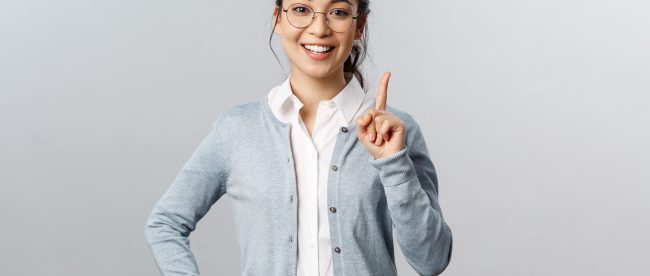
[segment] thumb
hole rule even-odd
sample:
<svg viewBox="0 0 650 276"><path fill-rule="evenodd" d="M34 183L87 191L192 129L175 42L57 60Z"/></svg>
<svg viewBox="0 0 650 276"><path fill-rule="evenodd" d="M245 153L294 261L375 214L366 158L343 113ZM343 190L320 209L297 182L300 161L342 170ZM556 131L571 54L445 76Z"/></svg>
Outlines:
<svg viewBox="0 0 650 276"><path fill-rule="evenodd" d="M368 127L372 120L372 116L371 115L367 113L366 115L357 119L356 124L357 122L358 135L359 139L364 139L366 134L368 130Z"/></svg>

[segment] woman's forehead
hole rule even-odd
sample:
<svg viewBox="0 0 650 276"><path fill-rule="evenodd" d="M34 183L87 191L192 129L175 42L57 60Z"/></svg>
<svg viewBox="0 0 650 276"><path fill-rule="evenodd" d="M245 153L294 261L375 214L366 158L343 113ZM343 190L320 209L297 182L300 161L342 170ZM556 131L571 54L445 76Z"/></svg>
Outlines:
<svg viewBox="0 0 650 276"><path fill-rule="evenodd" d="M342 4L346 4L351 6L355 6L358 0L289 0L286 2L291 3L303 3L317 5L323 5Z"/></svg>

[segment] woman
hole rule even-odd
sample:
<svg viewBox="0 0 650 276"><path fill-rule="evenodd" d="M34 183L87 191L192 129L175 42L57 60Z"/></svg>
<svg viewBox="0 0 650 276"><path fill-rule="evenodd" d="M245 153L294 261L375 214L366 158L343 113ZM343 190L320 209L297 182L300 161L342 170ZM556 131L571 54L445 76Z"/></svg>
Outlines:
<svg viewBox="0 0 650 276"><path fill-rule="evenodd" d="M291 63L291 74L282 84L275 87L264 98L235 106L215 120L209 133L185 164L170 187L153 208L145 227L147 242L162 275L199 275L198 268L187 239L198 222L221 196L227 193L232 203L240 251L242 275L396 275L394 256L393 227L402 250L411 266L422 275L438 275L449 265L452 249L452 232L444 220L437 198L437 176L419 126L409 114L386 105L389 72L384 75L375 98L366 95L362 73L356 69L365 54L365 25L369 10L369 0L276 0L273 32L281 36L284 50Z"/></svg>

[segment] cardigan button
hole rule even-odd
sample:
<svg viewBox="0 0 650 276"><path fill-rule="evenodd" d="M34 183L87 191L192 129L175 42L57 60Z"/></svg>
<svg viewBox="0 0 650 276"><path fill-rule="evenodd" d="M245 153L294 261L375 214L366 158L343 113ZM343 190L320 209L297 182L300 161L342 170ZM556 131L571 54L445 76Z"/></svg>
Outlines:
<svg viewBox="0 0 650 276"><path fill-rule="evenodd" d="M330 211L333 213L336 213L337 209L334 207L330 207Z"/></svg>
<svg viewBox="0 0 650 276"><path fill-rule="evenodd" d="M337 166L333 165L332 168L333 171L337 171L338 170Z"/></svg>
<svg viewBox="0 0 650 276"><path fill-rule="evenodd" d="M345 127L342 127L341 130L342 132L347 133L348 131L349 130Z"/></svg>
<svg viewBox="0 0 650 276"><path fill-rule="evenodd" d="M337 247L333 250L337 253L340 253L341 251L339 247Z"/></svg>

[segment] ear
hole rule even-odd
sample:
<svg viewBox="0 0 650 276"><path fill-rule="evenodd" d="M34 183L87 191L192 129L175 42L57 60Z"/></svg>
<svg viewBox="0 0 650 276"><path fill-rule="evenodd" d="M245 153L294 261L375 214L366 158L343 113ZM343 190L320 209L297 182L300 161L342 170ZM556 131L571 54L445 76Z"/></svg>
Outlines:
<svg viewBox="0 0 650 276"><path fill-rule="evenodd" d="M274 31L276 34L280 35L282 34L281 27L281 18L278 17L282 14L280 14L280 8L276 6L273 13Z"/></svg>
<svg viewBox="0 0 650 276"><path fill-rule="evenodd" d="M362 38L364 27L366 23L366 16L360 16L357 21L357 22L354 39L357 40Z"/></svg>

